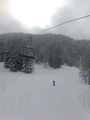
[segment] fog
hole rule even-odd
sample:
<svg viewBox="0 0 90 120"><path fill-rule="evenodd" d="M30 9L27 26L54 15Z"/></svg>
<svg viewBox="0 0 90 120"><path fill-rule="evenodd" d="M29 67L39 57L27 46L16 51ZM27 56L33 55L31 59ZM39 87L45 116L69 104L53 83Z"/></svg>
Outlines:
<svg viewBox="0 0 90 120"><path fill-rule="evenodd" d="M84 1L86 0L64 0L67 4L66 3L65 7L57 8L55 13L51 17L51 25L47 27L46 28L48 28L61 23L75 18L81 17L85 15L88 15L90 10L89 4L90 6L90 0ZM12 16L10 12L9 5L10 0L0 0L0 35L1 33L16 32L23 32L38 33L44 29L46 29L44 28L40 28L36 26L37 27L29 28L25 27L21 22L17 20ZM90 28L90 18L88 18L78 21L70 23L60 27L58 27L47 32L50 33L63 34L67 35L76 39L90 39L90 32L89 34Z"/></svg>

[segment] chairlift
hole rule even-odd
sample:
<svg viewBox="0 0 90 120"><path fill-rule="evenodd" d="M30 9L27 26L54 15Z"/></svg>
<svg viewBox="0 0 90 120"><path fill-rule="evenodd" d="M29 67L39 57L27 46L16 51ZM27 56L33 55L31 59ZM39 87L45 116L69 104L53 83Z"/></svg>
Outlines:
<svg viewBox="0 0 90 120"><path fill-rule="evenodd" d="M35 57L34 56L30 56L22 54L19 54L19 56L24 58L31 59L35 59Z"/></svg>
<svg viewBox="0 0 90 120"><path fill-rule="evenodd" d="M32 37L30 37L31 39L31 42L30 40L30 39L28 39L27 43L28 45L23 46L23 49L21 54L19 54L20 57L28 59L35 59L34 55L33 54L32 39ZM30 42L32 43L30 45Z"/></svg>
<svg viewBox="0 0 90 120"><path fill-rule="evenodd" d="M9 51L6 50L6 52L5 50L3 54L8 55L10 54Z"/></svg>

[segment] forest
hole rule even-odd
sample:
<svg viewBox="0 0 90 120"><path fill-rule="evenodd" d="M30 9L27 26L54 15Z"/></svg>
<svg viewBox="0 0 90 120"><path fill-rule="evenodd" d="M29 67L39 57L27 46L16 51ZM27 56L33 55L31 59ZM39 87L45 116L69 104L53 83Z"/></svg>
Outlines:
<svg viewBox="0 0 90 120"><path fill-rule="evenodd" d="M90 84L90 41L88 40L77 40L61 34L38 34L34 35L26 33L9 33L5 34L1 34L0 37L0 62L4 62L4 67L10 69L10 71L17 72L15 71L20 71L28 73L32 73L33 71L33 64L43 64L47 66L47 65L53 68L53 69L57 69L61 67L61 65L65 65L78 67L80 70L81 71L80 74L83 79L85 83ZM22 55L27 56L29 56L33 59L31 59L27 57L23 57ZM32 42L31 40L32 38Z"/></svg>

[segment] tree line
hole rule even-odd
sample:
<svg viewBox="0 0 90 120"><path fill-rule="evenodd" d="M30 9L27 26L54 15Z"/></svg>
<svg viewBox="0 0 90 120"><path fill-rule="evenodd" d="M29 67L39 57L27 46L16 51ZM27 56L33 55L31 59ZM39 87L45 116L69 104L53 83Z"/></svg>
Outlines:
<svg viewBox="0 0 90 120"><path fill-rule="evenodd" d="M4 64L6 68L10 68L11 71L22 71L31 73L33 70L32 66L33 62L32 60L28 60L20 57L19 54L23 52L23 47L27 42L27 41L32 35L33 41L33 51L35 58L34 63L40 64L41 63L46 63L51 67L55 69L61 67L61 65L65 64L70 66L74 66L80 68L81 72L81 75L86 83L90 84L90 41L88 40L76 40L67 36L60 34L48 34L34 35L23 33L6 33L8 34L4 34L0 35L0 62L3 62L4 60ZM8 51L8 55L7 53Z"/></svg>

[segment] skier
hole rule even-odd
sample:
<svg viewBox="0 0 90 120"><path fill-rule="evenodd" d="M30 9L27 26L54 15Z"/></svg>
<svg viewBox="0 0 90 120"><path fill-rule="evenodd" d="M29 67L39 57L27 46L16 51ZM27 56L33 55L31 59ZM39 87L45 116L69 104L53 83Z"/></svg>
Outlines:
<svg viewBox="0 0 90 120"><path fill-rule="evenodd" d="M55 81L53 79L53 86L55 86Z"/></svg>

